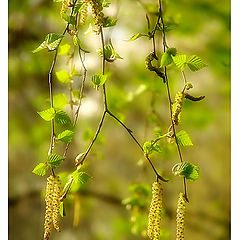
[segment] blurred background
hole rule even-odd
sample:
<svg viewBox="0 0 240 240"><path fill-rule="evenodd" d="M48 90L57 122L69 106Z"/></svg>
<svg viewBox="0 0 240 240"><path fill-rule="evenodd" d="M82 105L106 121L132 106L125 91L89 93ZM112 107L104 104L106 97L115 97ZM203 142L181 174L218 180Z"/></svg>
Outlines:
<svg viewBox="0 0 240 240"><path fill-rule="evenodd" d="M209 66L195 73L186 70L187 80L193 84L192 94L197 96L206 95L205 99L199 102L185 101L179 130L183 129L188 132L194 145L183 149L184 159L200 167L200 178L195 182L188 182L188 190L190 202L187 206L185 239L203 240L230 240L230 2L213 0L164 0L164 18L168 27L167 36L168 46L177 48L178 52L190 56L196 54ZM54 54L45 50L32 54L49 32L62 33L66 25L59 15L60 3L55 3L51 0L9 0L9 239L28 240L43 238L44 204L44 190L47 176L39 177L32 173L33 168L40 162L45 161L49 147L51 130L50 122L43 121L37 112L49 107L48 74ZM102 131L83 168L92 178L84 185L74 187L65 202L66 214L62 221L62 233L53 232L50 239L118 240L125 239L147 239L146 232L148 209L151 198L151 185L155 178L153 172L138 147L119 124L107 116ZM132 130L141 144L154 138L155 131L165 133L170 124L169 111L165 85L152 73L145 69L145 58L152 49L152 42L143 37L133 41L125 41L138 33L147 33L147 23L145 15L148 11L152 29L156 20L157 0L112 0L110 6L105 9L105 14L118 19L117 25L104 30L106 39L110 39L115 49L123 59L107 64L107 69L112 73L106 84L110 109ZM85 151L97 128L103 109L101 88L98 92L91 83L91 75L101 72L101 60L96 52L101 45L99 37L94 32L86 36L84 34L92 20L90 16L85 26L81 27L79 34L83 48L88 50L85 61L88 72L83 102L73 141L70 146L66 159L56 172L63 178L75 170L74 161L77 154ZM183 188L182 179L171 174L171 167L179 161L175 145L168 143L165 139L160 142L161 153L155 153L150 157L160 173L171 180L164 185L164 208L161 235L163 240L175 239L175 216L177 197ZM171 66L168 72L172 98L183 85L181 73ZM60 55L57 60L56 71L68 70L67 55ZM69 95L67 87L57 81L54 73L54 92ZM161 34L160 31L156 40L158 53L162 51ZM79 88L81 77L76 76L73 83L74 90ZM82 67L76 56L75 67L80 72ZM56 150L63 153L65 145L59 143ZM72 45L70 36L66 35L63 41ZM63 110L71 112L68 104Z"/></svg>

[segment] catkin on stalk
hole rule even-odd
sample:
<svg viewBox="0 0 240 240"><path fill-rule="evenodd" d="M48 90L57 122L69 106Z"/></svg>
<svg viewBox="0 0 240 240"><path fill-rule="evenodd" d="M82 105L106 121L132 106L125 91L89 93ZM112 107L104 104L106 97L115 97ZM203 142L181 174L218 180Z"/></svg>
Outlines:
<svg viewBox="0 0 240 240"><path fill-rule="evenodd" d="M148 230L148 235L150 239L154 240L158 240L160 236L160 229L161 215L162 205L163 189L160 183L158 182L154 182L152 186L152 199L150 207L149 217Z"/></svg>
<svg viewBox="0 0 240 240"><path fill-rule="evenodd" d="M179 91L175 96L175 101L173 106L172 119L174 124L177 125L178 125L179 121L179 114L181 113L184 96L184 93Z"/></svg>
<svg viewBox="0 0 240 240"><path fill-rule="evenodd" d="M176 222L177 223L176 230L176 240L184 240L184 218L185 214L186 200L183 193L180 193L178 199L177 209Z"/></svg>
<svg viewBox="0 0 240 240"><path fill-rule="evenodd" d="M95 25L99 27L97 34L98 33L100 32L100 29L103 25L104 19L104 15L102 11L103 9L102 4L100 0L90 0L89 2L91 6L92 10L92 15L95 21Z"/></svg>
<svg viewBox="0 0 240 240"><path fill-rule="evenodd" d="M61 195L61 184L58 176L56 176L50 175L47 179L46 193L45 197L46 207L45 217L44 228L44 240L48 240L51 232L52 226L53 225L56 230L60 232L59 221L59 217L60 201L59 199Z"/></svg>
<svg viewBox="0 0 240 240"><path fill-rule="evenodd" d="M61 11L60 9L60 14L65 14L67 11L71 1L69 0L63 0L62 2Z"/></svg>
<svg viewBox="0 0 240 240"><path fill-rule="evenodd" d="M60 212L59 213L60 207L60 200L59 200L61 196L61 184L58 176L56 176L55 179L54 189L53 198L53 203L52 201L53 207L53 214L52 216L53 220L53 224L54 228L58 231L60 231L60 226L59 222Z"/></svg>
<svg viewBox="0 0 240 240"><path fill-rule="evenodd" d="M88 12L88 2L83 2L83 4L80 11L80 19L79 21L81 25L84 25L86 21Z"/></svg>

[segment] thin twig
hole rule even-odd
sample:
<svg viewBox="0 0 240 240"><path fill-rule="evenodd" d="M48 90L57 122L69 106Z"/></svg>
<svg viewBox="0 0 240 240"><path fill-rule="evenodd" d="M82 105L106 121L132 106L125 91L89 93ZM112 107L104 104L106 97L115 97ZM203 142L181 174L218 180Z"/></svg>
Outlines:
<svg viewBox="0 0 240 240"><path fill-rule="evenodd" d="M178 141L176 134L175 124L174 123L172 117L172 102L171 97L168 80L167 74L167 70L165 66L164 68L165 78L165 83L166 83L168 99L169 101L170 117L172 125L173 132L179 156L181 162L183 162L183 159ZM165 53L167 47L166 40L165 31L165 27L163 17L162 5L161 0L159 0L159 16L161 21L162 27L163 45L163 49ZM188 203L189 201L187 195L187 191L186 180L187 179L183 178L184 192L185 197L187 201Z"/></svg>

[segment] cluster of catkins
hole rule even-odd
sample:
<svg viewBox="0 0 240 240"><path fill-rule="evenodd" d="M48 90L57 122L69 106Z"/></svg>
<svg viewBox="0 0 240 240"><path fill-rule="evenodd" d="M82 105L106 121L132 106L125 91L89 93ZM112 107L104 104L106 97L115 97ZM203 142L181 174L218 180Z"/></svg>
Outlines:
<svg viewBox="0 0 240 240"><path fill-rule="evenodd" d="M160 236L160 226L161 216L162 204L163 190L162 185L158 182L154 182L152 186L152 199L150 207L149 218L148 228L148 232L147 232L150 239L154 240L158 240Z"/></svg>
<svg viewBox="0 0 240 240"><path fill-rule="evenodd" d="M173 105L172 118L173 123L176 125L178 125L179 121L179 116L181 112L183 103L184 95L184 93L179 91L175 96L175 101Z"/></svg>
<svg viewBox="0 0 240 240"><path fill-rule="evenodd" d="M50 175L47 179L46 194L45 198L46 206L45 218L44 229L44 240L48 240L51 232L52 226L58 231L60 231L59 216L60 218L60 200L59 200L61 196L61 184L58 176L56 176Z"/></svg>
<svg viewBox="0 0 240 240"><path fill-rule="evenodd" d="M161 214L162 208L163 190L162 185L157 181L152 184L152 199L150 207L149 216L148 229L147 233L149 238L152 240L159 240L160 238L160 230ZM176 240L184 240L184 219L186 203L186 200L183 193L180 193L178 199L177 207L176 224L177 222L176 229Z"/></svg>

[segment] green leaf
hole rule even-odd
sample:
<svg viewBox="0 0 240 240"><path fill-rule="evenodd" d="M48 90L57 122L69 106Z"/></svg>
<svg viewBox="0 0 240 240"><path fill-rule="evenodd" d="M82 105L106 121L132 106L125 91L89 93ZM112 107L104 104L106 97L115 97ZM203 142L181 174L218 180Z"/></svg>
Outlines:
<svg viewBox="0 0 240 240"><path fill-rule="evenodd" d="M61 217L64 217L66 215L65 212L64 202L61 202L59 208L59 213Z"/></svg>
<svg viewBox="0 0 240 240"><path fill-rule="evenodd" d="M194 181L198 179L199 175L199 168L196 166L190 163L186 162L182 162L175 165L172 170L173 174L177 176L181 176L184 177L189 180Z"/></svg>
<svg viewBox="0 0 240 240"><path fill-rule="evenodd" d="M39 163L33 170L32 172L37 175L42 176L44 176L46 174L46 170L47 168L46 164L42 163Z"/></svg>
<svg viewBox="0 0 240 240"><path fill-rule="evenodd" d="M176 134L178 142L180 146L193 146L193 144L190 138L190 137L186 131L183 130L181 131Z"/></svg>
<svg viewBox="0 0 240 240"><path fill-rule="evenodd" d="M47 162L48 164L51 168L55 168L58 167L65 158L62 156L55 153L52 154L51 153L48 157L48 158Z"/></svg>
<svg viewBox="0 0 240 240"><path fill-rule="evenodd" d="M72 138L74 134L74 132L69 130L66 130L62 132L63 133L58 134L57 139L61 141L66 143L70 143L72 140Z"/></svg>
<svg viewBox="0 0 240 240"><path fill-rule="evenodd" d="M173 61L172 57L171 56L168 52L166 52L162 55L161 62L161 66L159 67L164 67L172 63Z"/></svg>
<svg viewBox="0 0 240 240"><path fill-rule="evenodd" d="M106 8L110 6L110 0L103 0L102 5L102 7L106 7Z"/></svg>
<svg viewBox="0 0 240 240"><path fill-rule="evenodd" d="M177 51L176 48L169 48L165 51L170 55L176 56Z"/></svg>
<svg viewBox="0 0 240 240"><path fill-rule="evenodd" d="M76 25L76 20L75 16L71 16L65 13L61 13L61 18L65 20L67 22L73 25Z"/></svg>
<svg viewBox="0 0 240 240"><path fill-rule="evenodd" d="M178 68L182 70L184 70L186 62L186 55L175 55L177 56L172 56L173 61Z"/></svg>
<svg viewBox="0 0 240 240"><path fill-rule="evenodd" d="M55 109L61 109L68 104L68 100L65 94L64 93L60 93L53 96L53 105Z"/></svg>
<svg viewBox="0 0 240 240"><path fill-rule="evenodd" d="M73 179L75 183L79 183L82 184L86 183L89 179L90 177L87 173L83 172L79 172L78 170L75 170L72 174Z"/></svg>
<svg viewBox="0 0 240 240"><path fill-rule="evenodd" d="M107 75L105 75L107 74L103 75L100 73L101 74L97 74L93 75L91 79L93 83L95 86L99 86L103 85L106 81L107 79Z"/></svg>
<svg viewBox="0 0 240 240"><path fill-rule="evenodd" d="M68 84L70 80L70 77L68 72L66 71L59 71L57 72L56 73L57 79L64 84Z"/></svg>
<svg viewBox="0 0 240 240"><path fill-rule="evenodd" d="M60 110L61 111L57 111L55 117L55 121L60 124L67 124L71 123L71 120L69 116L64 111Z"/></svg>
<svg viewBox="0 0 240 240"><path fill-rule="evenodd" d="M77 47L81 45L81 43L79 37L76 35L74 35L73 38L73 42L76 47L77 45Z"/></svg>
<svg viewBox="0 0 240 240"><path fill-rule="evenodd" d="M67 55L68 54L71 47L69 44L63 44L65 45L60 45L59 48L58 55Z"/></svg>
<svg viewBox="0 0 240 240"><path fill-rule="evenodd" d="M111 44L107 44L109 45L105 45L104 49L105 55L105 59L110 62L112 62L116 60L117 58L122 59L123 59L123 58L119 56L119 55L115 50ZM99 55L99 56L103 57L103 51L101 47L97 52Z"/></svg>
<svg viewBox="0 0 240 240"><path fill-rule="evenodd" d="M83 2L80 2L76 3L74 8L73 15L76 15L79 11L80 13L80 9L83 4Z"/></svg>
<svg viewBox="0 0 240 240"><path fill-rule="evenodd" d="M116 25L117 21L117 19L112 19L108 17L106 17L105 19L104 17L103 23L103 27L111 27Z"/></svg>
<svg viewBox="0 0 240 240"><path fill-rule="evenodd" d="M195 55L191 56L189 60L188 59L187 64L191 71L197 71L207 66L207 65L203 63L201 59Z"/></svg>
<svg viewBox="0 0 240 240"><path fill-rule="evenodd" d="M133 41L143 36L146 36L144 34L138 33L133 36L128 40L126 41Z"/></svg>
<svg viewBox="0 0 240 240"><path fill-rule="evenodd" d="M154 151L159 153L162 152L158 144L153 142L153 141L151 142L145 142L143 146L144 152L147 154L151 154L153 150Z"/></svg>
<svg viewBox="0 0 240 240"><path fill-rule="evenodd" d="M54 108L51 108L44 110L40 112L37 113L46 121L48 121L52 120L55 116L56 115L55 110Z"/></svg>
<svg viewBox="0 0 240 240"><path fill-rule="evenodd" d="M47 48L51 51L56 49L60 43L63 37L64 36L59 34L53 33L48 34L45 38L45 41L36 49L32 52L35 53L44 49Z"/></svg>

